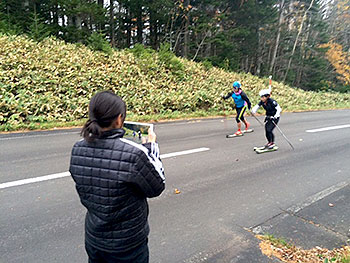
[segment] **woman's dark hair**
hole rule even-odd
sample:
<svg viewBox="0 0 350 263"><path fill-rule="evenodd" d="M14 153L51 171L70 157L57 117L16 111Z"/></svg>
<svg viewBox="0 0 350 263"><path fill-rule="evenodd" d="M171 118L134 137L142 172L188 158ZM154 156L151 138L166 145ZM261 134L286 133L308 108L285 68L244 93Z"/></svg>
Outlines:
<svg viewBox="0 0 350 263"><path fill-rule="evenodd" d="M124 101L117 95L110 91L103 91L94 95L91 100L89 104L89 120L85 124L81 132L81 134L87 142L91 142L100 137L102 133L102 128L110 127L113 121L117 119L120 114L124 122L126 115L126 105Z"/></svg>

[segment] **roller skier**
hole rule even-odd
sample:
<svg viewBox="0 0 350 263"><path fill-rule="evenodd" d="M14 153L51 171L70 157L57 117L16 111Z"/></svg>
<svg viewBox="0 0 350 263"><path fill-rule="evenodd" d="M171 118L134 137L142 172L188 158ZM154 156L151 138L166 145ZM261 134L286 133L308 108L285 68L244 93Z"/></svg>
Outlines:
<svg viewBox="0 0 350 263"><path fill-rule="evenodd" d="M241 83L239 81L235 81L233 84L233 91L222 97L225 101L226 100L232 97L235 103L235 106L237 114L236 118L237 126L237 130L234 134L228 135L227 134L227 138L242 136L246 132L251 132L254 130L250 129L249 130L250 124L244 117L244 115L247 109L251 110L251 103L247 95L243 92ZM245 126L245 130L243 132L242 130L242 126L241 122L243 122Z"/></svg>
<svg viewBox="0 0 350 263"><path fill-rule="evenodd" d="M278 148L275 143L275 137L273 131L277 124L278 124L282 110L278 103L273 99L270 97L271 91L271 89L264 89L259 92L259 94L261 98L261 100L257 105L252 108L252 114L255 114L261 106L266 110L265 125L265 131L267 140L267 144L265 146L261 147L256 147L254 148L259 154L261 150L262 152L273 151L277 150Z"/></svg>

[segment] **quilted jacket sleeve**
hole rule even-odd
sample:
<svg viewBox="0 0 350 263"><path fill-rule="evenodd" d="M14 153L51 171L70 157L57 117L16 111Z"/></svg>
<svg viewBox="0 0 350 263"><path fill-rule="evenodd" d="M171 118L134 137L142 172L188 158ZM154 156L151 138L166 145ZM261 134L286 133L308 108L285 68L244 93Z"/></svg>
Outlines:
<svg viewBox="0 0 350 263"><path fill-rule="evenodd" d="M159 196L165 188L165 183L164 168L159 156L159 148L157 143L148 143L143 145L149 151L142 152L136 161L136 167L138 175L134 183L136 183L141 190L145 195L145 196L149 198Z"/></svg>

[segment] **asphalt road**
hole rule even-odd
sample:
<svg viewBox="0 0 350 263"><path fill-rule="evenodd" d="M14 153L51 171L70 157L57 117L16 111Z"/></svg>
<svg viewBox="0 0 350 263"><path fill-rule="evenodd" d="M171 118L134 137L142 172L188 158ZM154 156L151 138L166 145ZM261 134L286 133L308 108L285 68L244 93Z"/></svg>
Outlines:
<svg viewBox="0 0 350 263"><path fill-rule="evenodd" d="M339 129L309 133L305 130L350 124L350 110L329 111L283 114L279 125L295 146L294 152L276 130L276 141L280 149L276 152L257 155L252 147L264 145L265 141L263 128L252 118L248 118L256 132L238 138L226 139L224 135L234 131L234 119L218 119L169 123L156 125L156 131L162 154L207 147L208 151L164 159L166 174L166 190L160 197L150 200L150 262L272 262L260 254L256 239L247 229L267 221L290 207L327 188L342 182L350 183L350 127ZM0 263L27 262L87 262L83 242L83 224L85 211L80 203L71 177L57 179L0 189ZM0 184L67 171L68 167L71 147L80 138L76 130L0 135ZM181 190L180 194L174 194L174 188Z"/></svg>

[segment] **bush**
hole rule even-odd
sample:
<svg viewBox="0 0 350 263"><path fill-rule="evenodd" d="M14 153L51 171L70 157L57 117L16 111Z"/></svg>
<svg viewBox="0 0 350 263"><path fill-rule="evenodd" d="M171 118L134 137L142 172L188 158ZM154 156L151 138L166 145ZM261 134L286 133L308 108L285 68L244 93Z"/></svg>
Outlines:
<svg viewBox="0 0 350 263"><path fill-rule="evenodd" d="M148 119L152 116L175 117L185 114L193 116L193 112L207 115L225 111L232 112L232 102L223 102L220 95L230 91L232 80L240 80L252 103L259 101L258 91L268 86L268 79L260 79L249 74L239 74L225 71L214 67L209 70L204 70L202 64L180 59L171 54L167 48L162 48L159 53L141 46L137 46L131 51L114 51L108 56L99 51L94 51L83 45L68 44L62 41L52 38L47 38L40 42L21 36L9 36L0 34L0 130L8 130L26 127L32 128L56 122L65 123L77 123L87 117L88 103L90 99L97 91L106 90L111 90L119 94L126 102L128 106L128 115L135 116L139 118ZM350 94L342 94L326 92L307 92L278 83L273 82L273 97L277 100L284 110L341 108L350 106Z"/></svg>
<svg viewBox="0 0 350 263"><path fill-rule="evenodd" d="M93 32L88 38L87 41L88 46L93 50L96 51L101 51L105 53L106 54L111 55L113 52L113 50L108 41L106 40L104 35L100 33Z"/></svg>
<svg viewBox="0 0 350 263"><path fill-rule="evenodd" d="M170 46L168 43L165 43L161 44L158 54L159 59L165 66L167 68L173 73L181 77L183 77L184 66L180 59L176 57L174 53L170 50Z"/></svg>
<svg viewBox="0 0 350 263"><path fill-rule="evenodd" d="M137 44L129 51L132 51L130 52L136 56L134 57L140 58L144 58L149 59L154 57L155 51L153 49L144 47L142 44Z"/></svg>
<svg viewBox="0 0 350 263"><path fill-rule="evenodd" d="M208 60L204 60L202 63L203 66L205 70L209 70L213 68L213 64Z"/></svg>

